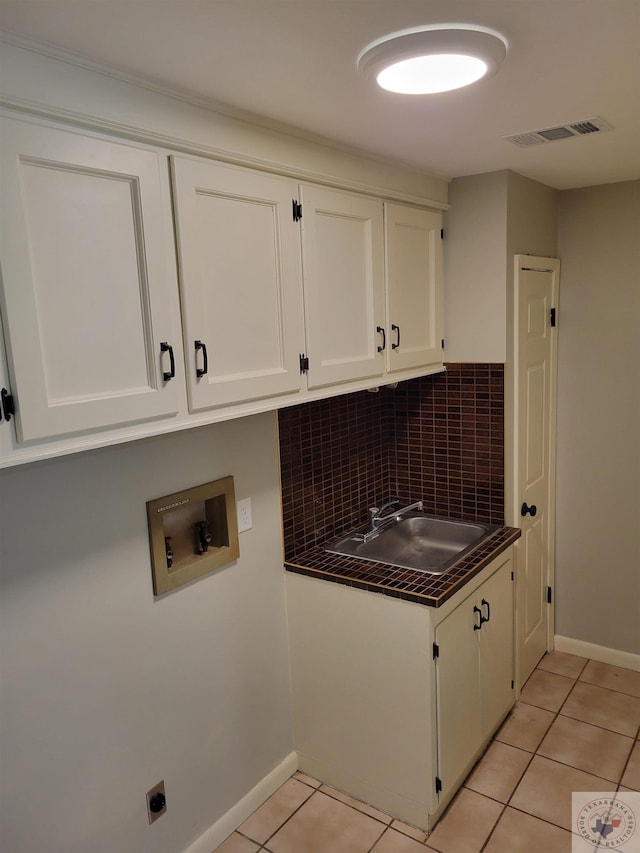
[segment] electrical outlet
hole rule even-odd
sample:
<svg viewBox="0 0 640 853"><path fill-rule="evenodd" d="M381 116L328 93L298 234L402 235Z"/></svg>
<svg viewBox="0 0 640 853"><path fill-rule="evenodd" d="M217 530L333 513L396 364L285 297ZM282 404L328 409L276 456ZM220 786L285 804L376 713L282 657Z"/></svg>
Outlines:
<svg viewBox="0 0 640 853"><path fill-rule="evenodd" d="M242 500L237 501L236 507L237 513L238 533L248 530L252 528L252 518L251 499L247 498Z"/></svg>
<svg viewBox="0 0 640 853"><path fill-rule="evenodd" d="M165 813L167 810L164 780L162 780L152 788L146 795L149 824L151 824Z"/></svg>

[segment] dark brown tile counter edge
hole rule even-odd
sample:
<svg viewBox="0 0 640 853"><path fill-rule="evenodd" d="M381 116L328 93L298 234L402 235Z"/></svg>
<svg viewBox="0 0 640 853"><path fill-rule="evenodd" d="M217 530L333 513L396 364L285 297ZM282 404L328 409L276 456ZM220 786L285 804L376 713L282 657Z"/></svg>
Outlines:
<svg viewBox="0 0 640 853"><path fill-rule="evenodd" d="M444 575L434 575L329 553L318 547L313 547L284 564L286 570L297 573L433 607L439 607L491 561L520 537L521 532L519 528L502 527L483 543L463 557Z"/></svg>

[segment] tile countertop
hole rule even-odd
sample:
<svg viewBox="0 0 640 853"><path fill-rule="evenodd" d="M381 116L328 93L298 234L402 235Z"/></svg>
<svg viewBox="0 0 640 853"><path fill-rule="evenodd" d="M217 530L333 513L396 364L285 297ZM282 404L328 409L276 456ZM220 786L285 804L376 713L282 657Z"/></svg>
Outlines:
<svg viewBox="0 0 640 853"><path fill-rule="evenodd" d="M520 537L521 532L519 528L501 527L484 542L470 551L441 576L326 552L318 545L285 562L285 569L289 571L433 607L439 607L491 561Z"/></svg>

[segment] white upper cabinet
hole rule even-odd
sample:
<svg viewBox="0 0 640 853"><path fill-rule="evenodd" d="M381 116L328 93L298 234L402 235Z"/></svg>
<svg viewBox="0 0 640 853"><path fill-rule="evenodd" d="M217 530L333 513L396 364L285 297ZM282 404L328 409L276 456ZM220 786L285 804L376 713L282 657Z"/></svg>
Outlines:
<svg viewBox="0 0 640 853"><path fill-rule="evenodd" d="M302 239L305 301L306 355L309 359L307 381L310 389L333 384L382 376L384 369L385 322L384 315L384 270L383 201L330 189L306 185L301 188L302 212Z"/></svg>
<svg viewBox="0 0 640 853"><path fill-rule="evenodd" d="M1 119L3 201L0 224L5 335L16 411L18 441L37 440L175 415L180 410L182 365L179 312L173 252L167 168L162 154L146 148L10 119Z"/></svg>
<svg viewBox="0 0 640 853"><path fill-rule="evenodd" d="M292 203L297 194L297 182L285 178L208 160L175 156L171 158L178 247L189 404L192 411L299 392L301 387L299 357L304 348L303 335L302 280L298 223L293 220Z"/></svg>
<svg viewBox="0 0 640 853"><path fill-rule="evenodd" d="M442 367L442 273L440 259L440 214L362 194L311 184L300 185L294 178L197 156L189 156L34 119L0 116L2 192L0 219L1 307L8 373L2 383L15 404L14 424L1 423L0 466L266 410L435 372Z"/></svg>
<svg viewBox="0 0 640 853"><path fill-rule="evenodd" d="M442 342L443 336L441 238L442 217L440 213L391 203L385 203L385 229L387 304L387 371L392 372L442 364L443 354Z"/></svg>

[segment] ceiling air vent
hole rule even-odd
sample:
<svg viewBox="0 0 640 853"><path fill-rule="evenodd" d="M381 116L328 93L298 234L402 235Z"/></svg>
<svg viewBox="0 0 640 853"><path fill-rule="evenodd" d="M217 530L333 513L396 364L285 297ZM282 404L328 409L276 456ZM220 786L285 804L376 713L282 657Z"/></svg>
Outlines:
<svg viewBox="0 0 640 853"><path fill-rule="evenodd" d="M597 133L611 130L612 126L601 117L591 117L561 126L546 128L539 130L526 132L504 137L508 141L523 147L545 143L582 135Z"/></svg>

